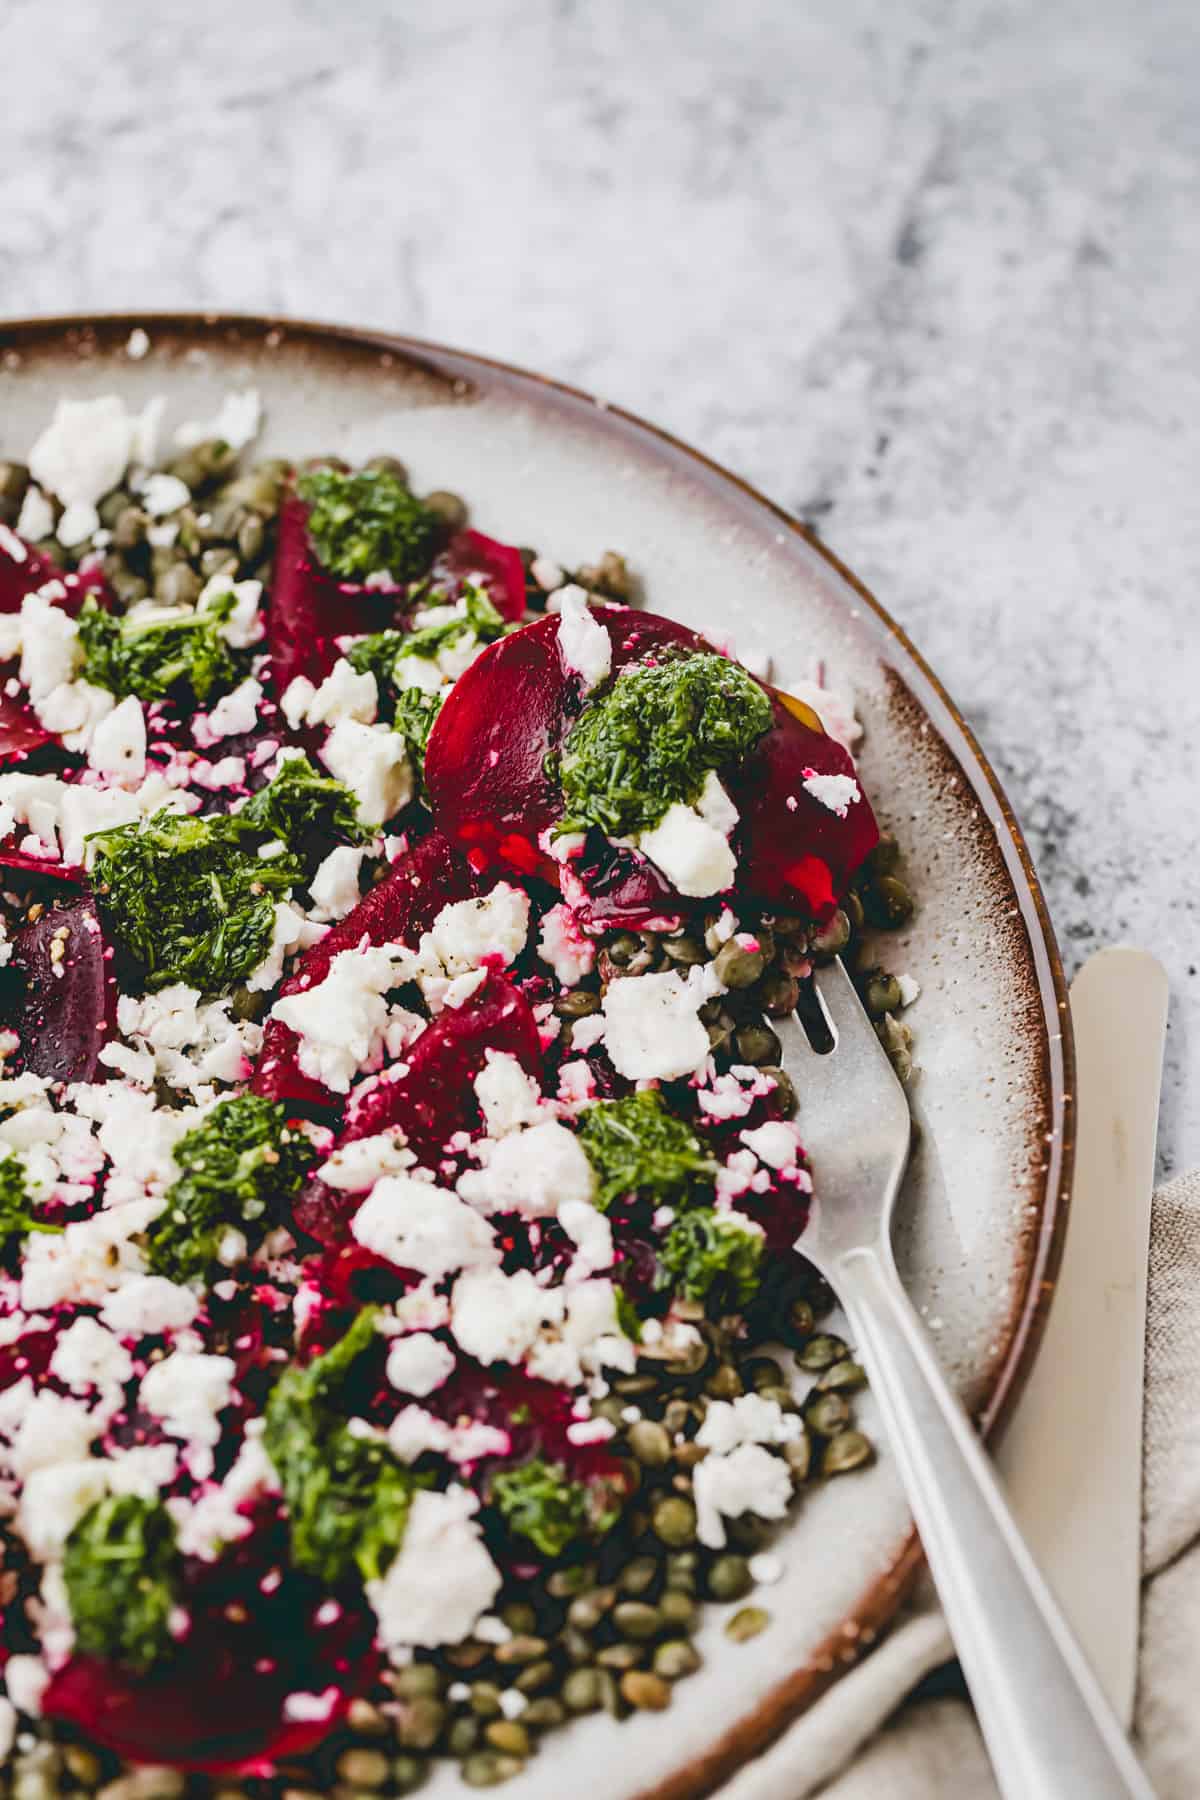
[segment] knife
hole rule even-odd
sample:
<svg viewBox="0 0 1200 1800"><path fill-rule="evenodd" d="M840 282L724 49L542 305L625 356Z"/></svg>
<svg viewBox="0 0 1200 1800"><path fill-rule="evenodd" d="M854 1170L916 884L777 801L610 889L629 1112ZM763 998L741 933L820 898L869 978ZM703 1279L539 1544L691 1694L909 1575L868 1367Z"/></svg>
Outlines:
<svg viewBox="0 0 1200 1800"><path fill-rule="evenodd" d="M1065 1249L1044 1339L1028 1385L995 1458L1019 1524L1116 1714L1128 1728L1133 1713L1138 1652L1141 1530L1142 1429L1147 1265L1157 1122L1167 1010L1167 980L1162 966L1148 952L1119 946L1096 953L1076 976L1070 990L1077 1063L1077 1144L1073 1191Z"/></svg>

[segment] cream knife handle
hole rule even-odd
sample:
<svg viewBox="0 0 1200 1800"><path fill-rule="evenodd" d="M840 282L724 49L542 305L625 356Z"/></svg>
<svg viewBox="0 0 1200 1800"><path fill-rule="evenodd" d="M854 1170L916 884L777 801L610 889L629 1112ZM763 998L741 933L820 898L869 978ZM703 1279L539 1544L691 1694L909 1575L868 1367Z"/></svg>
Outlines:
<svg viewBox="0 0 1200 1800"><path fill-rule="evenodd" d="M1090 1668L1067 1628L1015 1525L981 1444L944 1378L886 1248L848 1251L830 1270L884 1421L982 1729L999 1788L1007 1800L1154 1800L1153 1793Z"/></svg>

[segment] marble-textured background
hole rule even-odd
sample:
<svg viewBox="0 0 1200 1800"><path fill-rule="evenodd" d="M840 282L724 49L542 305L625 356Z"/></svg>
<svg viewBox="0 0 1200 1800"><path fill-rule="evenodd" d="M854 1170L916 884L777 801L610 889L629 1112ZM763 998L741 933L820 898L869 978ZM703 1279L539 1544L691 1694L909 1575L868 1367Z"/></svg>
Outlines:
<svg viewBox="0 0 1200 1800"><path fill-rule="evenodd" d="M1068 961L1121 937L1153 946L1169 965L1174 1003L1160 1155L1165 1169L1200 1163L1200 868L1200 16L1194 0L446 0L422 7L379 0L0 0L0 315L143 306L266 309L396 328L500 355L584 385L681 433L814 523L915 636L980 734L1030 834Z"/></svg>

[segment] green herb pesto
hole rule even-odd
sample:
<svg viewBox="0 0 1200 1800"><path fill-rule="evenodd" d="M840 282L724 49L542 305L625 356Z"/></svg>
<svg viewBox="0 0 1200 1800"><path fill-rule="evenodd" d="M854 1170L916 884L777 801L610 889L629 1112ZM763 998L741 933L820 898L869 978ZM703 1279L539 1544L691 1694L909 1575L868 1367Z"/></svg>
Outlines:
<svg viewBox="0 0 1200 1800"><path fill-rule="evenodd" d="M95 834L94 884L104 920L127 954L139 965L147 990L182 981L208 994L225 990L244 979L266 956L272 940L276 898L304 880L305 868L290 852L264 861L256 853L262 830L250 830L235 816L184 817L161 810L145 821Z"/></svg>
<svg viewBox="0 0 1200 1800"><path fill-rule="evenodd" d="M580 1117L579 1139L597 1177L596 1206L603 1211L624 1194L636 1194L656 1204L686 1204L693 1189L700 1183L711 1185L717 1166L689 1125L670 1116L658 1091L645 1090L614 1100L601 1100L585 1108Z"/></svg>
<svg viewBox="0 0 1200 1800"><path fill-rule="evenodd" d="M673 1287L679 1295L689 1300L704 1301L715 1287L724 1303L738 1308L748 1303L758 1289L764 1241L761 1234L748 1231L725 1215L705 1206L686 1213L673 1224L660 1250L657 1284L660 1288Z"/></svg>
<svg viewBox="0 0 1200 1800"><path fill-rule="evenodd" d="M352 843L363 842L369 835L359 823L355 796L347 786L331 777L321 775L303 755L285 759L271 782L251 797L236 816L242 826L258 830L269 840L279 840L296 852L313 847L317 861L329 845L322 842L336 836Z"/></svg>
<svg viewBox="0 0 1200 1800"><path fill-rule="evenodd" d="M470 639L481 644L490 644L505 633L505 621L482 588L468 581L463 584L461 603L447 603L444 610L450 615L408 632L391 629L368 635L347 649L346 658L358 673L370 672L375 675L383 711L397 693L408 690L403 663L409 658L435 659L440 653Z"/></svg>
<svg viewBox="0 0 1200 1800"><path fill-rule="evenodd" d="M234 687L243 673L219 629L233 609L233 597L228 594L203 610L156 618L152 615L118 617L102 609L93 598L86 600L79 613L79 638L84 650L83 679L120 697L134 695L146 702L171 696L203 704Z"/></svg>
<svg viewBox="0 0 1200 1800"><path fill-rule="evenodd" d="M557 829L561 833L597 827L611 837L631 834L657 826L672 803L695 801L709 772L740 761L772 724L771 703L764 691L741 667L719 654L704 652L651 665L630 665L620 672L608 690L586 706L565 741L559 764L566 814Z"/></svg>
<svg viewBox="0 0 1200 1800"><path fill-rule="evenodd" d="M0 1155L0 1255L5 1255L18 1239L32 1232L55 1233L62 1231L61 1226L36 1219L33 1215L33 1201L28 1191L22 1158L7 1148Z"/></svg>
<svg viewBox="0 0 1200 1800"><path fill-rule="evenodd" d="M63 1573L78 1652L119 1662L136 1671L145 1672L171 1652L173 1642L169 1628L170 1614L181 1598L180 1567L173 1522L162 1502L127 1495L106 1497L93 1505L72 1529L65 1543Z"/></svg>
<svg viewBox="0 0 1200 1800"><path fill-rule="evenodd" d="M426 572L438 546L442 530L438 517L421 503L393 473L385 470L364 470L348 474L326 466L300 475L296 493L309 506L308 535L321 565L340 580L361 581L373 573L387 572L397 583L413 580Z"/></svg>
<svg viewBox="0 0 1200 1800"><path fill-rule="evenodd" d="M362 1311L340 1342L308 1364L287 1369L273 1389L265 1409L264 1448L278 1474L286 1503L293 1564L333 1586L357 1573L365 1581L380 1579L401 1546L413 1493L423 1483L398 1461L382 1441L353 1434L347 1423L347 1384L352 1381L355 1363L375 1341L376 1308Z"/></svg>
<svg viewBox="0 0 1200 1800"><path fill-rule="evenodd" d="M271 1202L294 1196L316 1157L310 1142L301 1132L287 1128L285 1106L248 1093L218 1103L200 1124L182 1138L172 1152L182 1174L167 1191L164 1209L146 1231L146 1254L153 1271L179 1283L203 1279L215 1262L223 1235L232 1226L242 1231L253 1249L271 1226Z"/></svg>
<svg viewBox="0 0 1200 1800"><path fill-rule="evenodd" d="M401 690L396 696L392 727L404 738L409 759L418 784L423 784L425 755L430 735L441 708L446 690L439 693L430 693L416 687L409 687Z"/></svg>
<svg viewBox="0 0 1200 1800"><path fill-rule="evenodd" d="M619 1513L603 1483L590 1485L569 1478L563 1466L535 1457L527 1463L497 1472L491 1480L490 1498L513 1533L524 1537L546 1556L556 1557L580 1537L602 1535L615 1523Z"/></svg>

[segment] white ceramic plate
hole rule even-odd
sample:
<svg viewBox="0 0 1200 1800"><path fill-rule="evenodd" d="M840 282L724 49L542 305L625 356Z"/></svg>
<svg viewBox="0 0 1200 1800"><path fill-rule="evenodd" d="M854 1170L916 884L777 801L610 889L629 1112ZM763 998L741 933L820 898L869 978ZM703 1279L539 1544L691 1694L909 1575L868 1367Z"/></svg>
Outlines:
<svg viewBox="0 0 1200 1800"><path fill-rule="evenodd" d="M953 705L897 627L844 569L794 522L728 474L650 427L559 385L457 352L349 331L254 319L130 318L0 325L0 455L26 450L60 396L119 392L131 406L165 393L169 422L214 415L230 387L256 386L266 407L265 453L339 454L353 461L383 450L403 458L417 486L461 491L479 528L575 566L615 547L643 577L646 603L746 650L768 648L779 686L824 668L831 686L852 689L868 732L859 763L881 823L898 835L919 909L912 925L880 946L886 966L915 975L924 991L906 1017L918 1035L912 1099L920 1130L902 1207L900 1264L954 1384L989 1429L1010 1405L1035 1349L1057 1262L1071 1166L1071 1044L1062 971L1027 851L994 776ZM919 1558L894 1466L885 1450L873 1468L808 1495L784 1535L785 1578L766 1597L774 1623L751 1643L733 1647L720 1631L725 1608L712 1607L699 1640L705 1667L677 1689L671 1711L616 1724L600 1714L551 1735L524 1775L505 1789L513 1800L556 1800L585 1778L589 1800L704 1793L773 1735L883 1631ZM462 1793L452 1765L444 1765L426 1793ZM135 325L149 333L150 354L131 359L125 347ZM866 1429L878 1432L868 1394L860 1410Z"/></svg>

